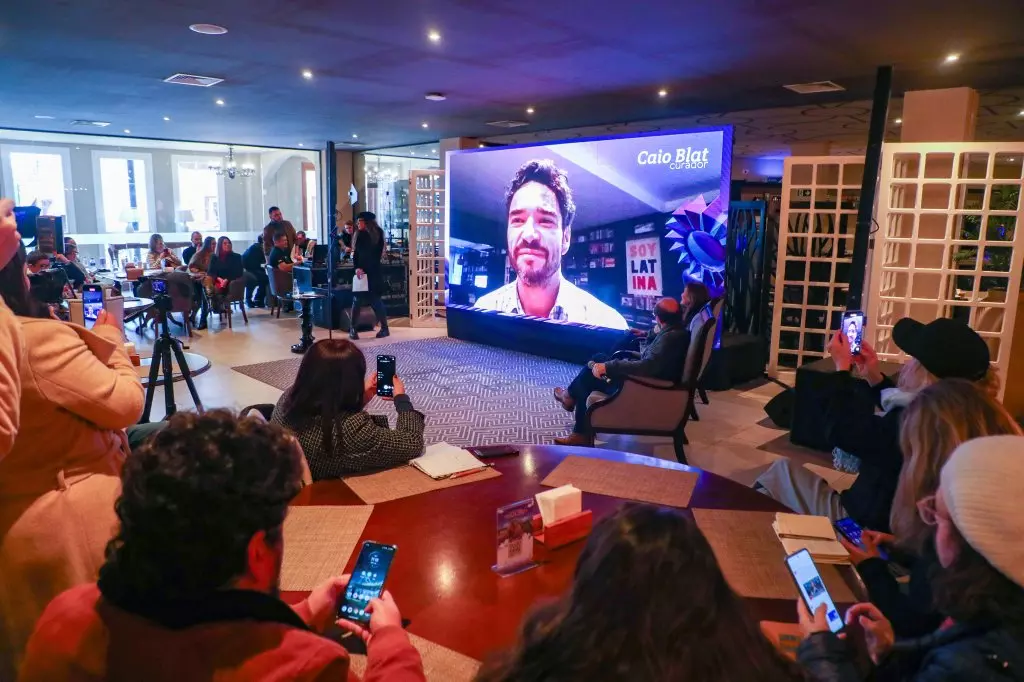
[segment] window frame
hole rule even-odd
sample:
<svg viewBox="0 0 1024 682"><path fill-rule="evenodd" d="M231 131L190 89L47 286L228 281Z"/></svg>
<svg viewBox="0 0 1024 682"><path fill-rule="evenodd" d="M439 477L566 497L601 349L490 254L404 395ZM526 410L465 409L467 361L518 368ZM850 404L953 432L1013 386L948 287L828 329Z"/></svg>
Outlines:
<svg viewBox="0 0 1024 682"><path fill-rule="evenodd" d="M60 155L61 161L64 188L63 186L66 212L64 216L64 235L75 234L74 184L71 172L70 149L64 146L37 144L12 144L2 143L0 147L0 163L2 163L3 185L3 196L14 198L15 190L13 171L10 157L10 153L26 153Z"/></svg>
<svg viewBox="0 0 1024 682"><path fill-rule="evenodd" d="M144 152L93 149L91 153L95 195L95 207L97 219L97 234L118 235L132 236L137 235L159 233L156 221L156 196L155 192L153 154ZM146 168L146 177L145 186L147 194L147 214L149 222L149 229L145 231L129 232L123 228L119 232L106 229L103 199L103 184L100 163L103 158L123 159L143 162Z"/></svg>

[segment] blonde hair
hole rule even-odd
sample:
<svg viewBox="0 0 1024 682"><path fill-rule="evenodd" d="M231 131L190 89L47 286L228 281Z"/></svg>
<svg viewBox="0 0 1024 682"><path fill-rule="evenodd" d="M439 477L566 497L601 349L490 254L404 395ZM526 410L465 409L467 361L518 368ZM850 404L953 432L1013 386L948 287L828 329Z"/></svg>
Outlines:
<svg viewBox="0 0 1024 682"><path fill-rule="evenodd" d="M937 380L919 392L903 413L900 436L900 446L904 459L890 515L890 525L898 543L914 551L919 551L933 530L919 519L916 507L917 500L935 493L938 487L940 471L952 452L963 442L985 436L1023 433L1008 411L997 401L991 389L991 372L978 382L956 379Z"/></svg>

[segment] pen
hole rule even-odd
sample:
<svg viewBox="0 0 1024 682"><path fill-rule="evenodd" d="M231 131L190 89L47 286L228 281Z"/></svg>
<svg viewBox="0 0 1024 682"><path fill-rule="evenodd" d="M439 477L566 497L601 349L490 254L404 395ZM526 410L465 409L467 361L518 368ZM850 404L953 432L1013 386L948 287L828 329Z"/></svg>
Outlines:
<svg viewBox="0 0 1024 682"><path fill-rule="evenodd" d="M481 472L487 468L493 467L493 464L484 464L482 467L475 469L468 470L449 475L446 480L452 480L456 479L477 473Z"/></svg>

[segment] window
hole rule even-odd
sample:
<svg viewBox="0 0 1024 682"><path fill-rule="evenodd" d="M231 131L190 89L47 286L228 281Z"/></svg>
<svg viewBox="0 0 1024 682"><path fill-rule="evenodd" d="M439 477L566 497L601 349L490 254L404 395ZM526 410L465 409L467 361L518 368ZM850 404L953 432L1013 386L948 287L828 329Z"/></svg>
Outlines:
<svg viewBox="0 0 1024 682"><path fill-rule="evenodd" d="M224 188L224 179L209 168L211 164L216 165L220 161L206 158L174 155L172 159L174 179L175 219L181 226L180 231L218 232L221 228L221 205Z"/></svg>
<svg viewBox="0 0 1024 682"><path fill-rule="evenodd" d="M97 190L97 214L102 231L128 233L153 231L155 216L152 198L151 155L145 154L93 151L94 174L98 181Z"/></svg>
<svg viewBox="0 0 1024 682"><path fill-rule="evenodd" d="M304 219L304 230L309 238L315 239L319 233L319 207L317 173L312 163L303 163Z"/></svg>
<svg viewBox="0 0 1024 682"><path fill-rule="evenodd" d="M66 189L70 180L70 165L67 149L57 148L5 145L0 150L3 162L4 195L12 198L17 206L38 206L43 215L65 216L65 231L70 231L71 223L70 197Z"/></svg>

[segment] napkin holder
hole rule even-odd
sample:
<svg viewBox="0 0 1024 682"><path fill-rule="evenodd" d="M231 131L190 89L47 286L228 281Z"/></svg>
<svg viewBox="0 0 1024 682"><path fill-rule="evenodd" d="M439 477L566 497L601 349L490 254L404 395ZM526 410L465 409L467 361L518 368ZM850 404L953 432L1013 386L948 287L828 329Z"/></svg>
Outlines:
<svg viewBox="0 0 1024 682"><path fill-rule="evenodd" d="M126 279L130 281L134 281L139 280L143 273L143 268L132 267L128 266L125 271L126 275Z"/></svg>
<svg viewBox="0 0 1024 682"><path fill-rule="evenodd" d="M555 549L572 543L588 536L592 530L593 520L592 510L584 510L578 513L568 516L548 525L544 525L542 518L540 514L535 515L533 519L534 539L543 544L549 549Z"/></svg>

